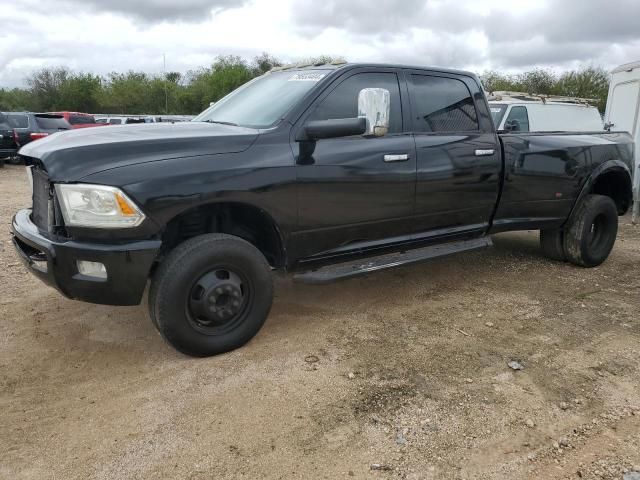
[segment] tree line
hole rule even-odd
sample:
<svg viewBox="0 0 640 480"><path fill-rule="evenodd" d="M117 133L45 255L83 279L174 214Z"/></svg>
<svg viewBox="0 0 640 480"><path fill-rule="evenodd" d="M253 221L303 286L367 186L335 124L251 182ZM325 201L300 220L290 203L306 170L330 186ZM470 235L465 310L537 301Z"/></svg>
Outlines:
<svg viewBox="0 0 640 480"><path fill-rule="evenodd" d="M0 111L33 111L40 112L65 110L95 113L142 114L196 114L244 83L282 64L280 60L268 54L264 53L249 60L236 56L220 56L209 66L186 72L169 72L162 74L152 74L136 71L114 72L104 76L83 72L74 72L64 67L46 68L36 71L26 78L26 88L0 89ZM597 67L587 67L582 69L559 74L550 70L538 69L515 75L508 75L493 71L486 72L480 76L488 92L505 90L531 93L563 95L594 99L600 111L604 111L608 89L609 76L604 69ZM335 59L327 55L308 59L305 63L330 62Z"/></svg>
<svg viewBox="0 0 640 480"><path fill-rule="evenodd" d="M541 94L566 96L592 99L602 114L605 110L610 78L607 71L600 67L589 66L581 69L558 74L550 70L536 69L516 75L506 75L493 71L485 72L481 77L484 87L488 92L499 91L510 91Z"/></svg>

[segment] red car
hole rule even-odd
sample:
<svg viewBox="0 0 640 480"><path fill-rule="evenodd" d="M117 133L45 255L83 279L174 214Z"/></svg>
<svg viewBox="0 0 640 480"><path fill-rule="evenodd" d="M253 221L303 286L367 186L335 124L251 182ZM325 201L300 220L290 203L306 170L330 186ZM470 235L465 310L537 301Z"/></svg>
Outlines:
<svg viewBox="0 0 640 480"><path fill-rule="evenodd" d="M103 124L97 123L94 116L90 114L75 112L63 111L61 112L49 112L49 113L62 116L66 120L71 124L72 129L86 128L91 127L106 126Z"/></svg>

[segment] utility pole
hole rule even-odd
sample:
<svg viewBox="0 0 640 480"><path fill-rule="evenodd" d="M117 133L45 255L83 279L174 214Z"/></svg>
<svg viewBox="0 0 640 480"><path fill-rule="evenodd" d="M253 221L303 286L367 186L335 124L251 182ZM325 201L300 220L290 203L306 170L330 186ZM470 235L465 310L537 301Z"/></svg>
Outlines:
<svg viewBox="0 0 640 480"><path fill-rule="evenodd" d="M163 66L164 76L165 96L165 115L168 115L168 82L166 68L166 54L163 53Z"/></svg>

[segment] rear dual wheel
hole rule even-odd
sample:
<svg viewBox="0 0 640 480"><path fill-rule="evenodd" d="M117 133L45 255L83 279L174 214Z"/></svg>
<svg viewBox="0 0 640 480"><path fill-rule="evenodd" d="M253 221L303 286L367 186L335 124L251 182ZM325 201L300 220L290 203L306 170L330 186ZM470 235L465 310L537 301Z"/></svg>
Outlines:
<svg viewBox="0 0 640 480"><path fill-rule="evenodd" d="M546 256L555 260L568 261L579 266L590 267L598 266L607 259L615 243L618 227L618 212L614 201L609 197L601 195L590 194L585 197L564 229L542 230L540 236L541 247Z"/></svg>
<svg viewBox="0 0 640 480"><path fill-rule="evenodd" d="M154 275L149 293L149 311L155 326L166 341L183 353L194 356L209 356L229 351L244 345L259 331L267 317L271 307L273 295L273 283L270 266L260 251L243 239L225 234L208 234L193 238L176 247L162 263Z"/></svg>

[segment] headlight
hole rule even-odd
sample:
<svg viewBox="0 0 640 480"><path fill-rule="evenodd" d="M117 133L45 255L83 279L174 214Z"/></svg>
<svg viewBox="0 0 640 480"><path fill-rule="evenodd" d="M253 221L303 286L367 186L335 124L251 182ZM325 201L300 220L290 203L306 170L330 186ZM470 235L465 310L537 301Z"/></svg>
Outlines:
<svg viewBox="0 0 640 480"><path fill-rule="evenodd" d="M119 188L98 185L80 184L56 184L55 187L66 226L102 228L128 228L137 226L144 220L145 216L131 200Z"/></svg>

